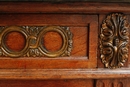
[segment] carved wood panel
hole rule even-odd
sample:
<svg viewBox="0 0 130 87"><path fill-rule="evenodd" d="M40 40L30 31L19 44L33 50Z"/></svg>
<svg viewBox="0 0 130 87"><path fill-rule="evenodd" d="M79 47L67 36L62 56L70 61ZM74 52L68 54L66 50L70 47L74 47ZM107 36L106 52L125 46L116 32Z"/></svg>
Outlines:
<svg viewBox="0 0 130 87"><path fill-rule="evenodd" d="M102 61L105 65L105 67L111 68L115 68L124 66L124 63L128 60L129 46L129 24L127 20L127 18L124 14L118 13L113 13L109 15L108 15L104 21L103 22L101 26L100 35L100 54L101 54L100 56L102 60Z"/></svg>
<svg viewBox="0 0 130 87"><path fill-rule="evenodd" d="M98 33L98 17L97 15L77 14L59 14L55 13L53 14L49 13L49 14L44 13L32 14L15 14L9 13L11 14L0 14L0 19L1 33L1 51L0 64L1 64L0 68L4 69L15 68L19 69L23 68L30 69L60 69L64 68L66 69L75 68L73 69L80 68L93 68L97 67L97 62L96 58L97 54L97 44L94 44L99 40L97 39ZM11 58L9 57L18 57L17 59ZM47 58L49 57L56 57L54 58ZM17 36L18 38L14 38ZM22 38L19 40L17 39ZM43 38L42 40L40 39ZM69 57L67 56L70 55Z"/></svg>
<svg viewBox="0 0 130 87"><path fill-rule="evenodd" d="M65 56L69 56L72 49L72 34L69 29L68 27L64 27L54 26L45 27L27 26L18 27L16 26L11 26L9 27L0 27L0 44L1 42L0 56L18 57L22 56L26 56L31 57L29 56L39 57L43 56L52 57ZM62 45L59 49L59 50L53 52L49 51L48 51L44 45L45 41L41 40L45 37L46 32L47 33L49 32L56 32L60 34L62 40ZM17 38L18 37L20 38Z"/></svg>
<svg viewBox="0 0 130 87"><path fill-rule="evenodd" d="M96 87L129 87L129 79L100 79L96 81Z"/></svg>

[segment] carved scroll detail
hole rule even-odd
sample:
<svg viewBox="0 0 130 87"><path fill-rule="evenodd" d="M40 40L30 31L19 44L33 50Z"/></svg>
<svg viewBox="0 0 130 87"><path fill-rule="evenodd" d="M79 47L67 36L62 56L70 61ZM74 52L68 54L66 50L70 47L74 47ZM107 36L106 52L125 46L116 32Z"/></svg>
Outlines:
<svg viewBox="0 0 130 87"><path fill-rule="evenodd" d="M0 56L18 57L24 56L27 57L39 57L43 56L52 57L66 56L70 56L70 55L72 48L72 34L69 29L69 27L52 26L11 26L9 27L0 27ZM61 47L58 51L54 52L51 52L46 49L43 45L44 42L40 39L43 39L44 34L48 32L51 32L52 31L56 32L60 34L63 40L62 46ZM25 45L22 50L18 51L13 51L8 48L5 44L5 39L8 34L9 33L11 32L18 32L24 36L26 38L24 38L26 42L25 41Z"/></svg>
<svg viewBox="0 0 130 87"><path fill-rule="evenodd" d="M110 68L115 68L124 66L124 64L127 60L128 58L129 36L129 25L127 21L126 16L122 15L124 14L117 13L113 13L113 14L108 15L106 19L103 21L100 32L100 50L102 62L106 65L104 66Z"/></svg>

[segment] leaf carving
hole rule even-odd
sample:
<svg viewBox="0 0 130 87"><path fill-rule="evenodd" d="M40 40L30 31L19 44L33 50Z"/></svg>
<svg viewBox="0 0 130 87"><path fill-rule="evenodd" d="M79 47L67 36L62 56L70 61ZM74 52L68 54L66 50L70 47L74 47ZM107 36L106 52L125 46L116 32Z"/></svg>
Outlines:
<svg viewBox="0 0 130 87"><path fill-rule="evenodd" d="M124 14L118 13L114 13L109 15L108 15L104 21L103 21L100 32L100 52L102 61L105 65L105 67L111 68L115 68L124 66L124 64L127 60L128 59L128 55L129 39L129 24L128 24L126 16L122 15Z"/></svg>

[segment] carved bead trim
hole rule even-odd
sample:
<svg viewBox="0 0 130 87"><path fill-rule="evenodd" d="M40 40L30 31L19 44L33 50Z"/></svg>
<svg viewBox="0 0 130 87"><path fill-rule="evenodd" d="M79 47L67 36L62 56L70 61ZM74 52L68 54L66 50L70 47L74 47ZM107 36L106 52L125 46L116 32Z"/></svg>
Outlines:
<svg viewBox="0 0 130 87"><path fill-rule="evenodd" d="M100 50L102 62L105 64L105 67L112 68L116 68L124 66L124 64L127 60L128 59L129 41L129 25L127 21L126 16L122 15L124 14L118 13L115 13L108 15L106 19L103 21L100 32Z"/></svg>
<svg viewBox="0 0 130 87"><path fill-rule="evenodd" d="M12 26L8 27L0 27L0 56L18 57L24 56L27 57L39 57L43 56L52 57L67 56L71 56L70 55L72 48L72 34L69 29L69 27L52 26L47 27L45 26L46 27L40 26L41 27L33 26L19 26L21 27L15 26ZM49 32L52 31L56 32L60 34L63 40L62 46L59 50L55 52L51 52L49 51L41 44L45 43L41 41L41 40L45 33ZM5 44L5 38L8 33L10 33L11 32L18 32L22 34L25 38L25 45L23 49L19 51L13 51L8 48Z"/></svg>

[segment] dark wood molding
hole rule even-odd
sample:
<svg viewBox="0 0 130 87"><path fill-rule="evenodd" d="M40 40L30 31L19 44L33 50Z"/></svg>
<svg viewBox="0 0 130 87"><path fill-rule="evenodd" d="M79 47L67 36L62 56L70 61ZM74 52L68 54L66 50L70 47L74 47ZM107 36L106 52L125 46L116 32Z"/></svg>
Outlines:
<svg viewBox="0 0 130 87"><path fill-rule="evenodd" d="M84 2L73 2L57 3L40 2L14 2L16 3L12 2L1 2L0 5L0 12L3 13L87 13L96 14L116 12L121 12L126 14L130 13L130 3L100 3Z"/></svg>
<svg viewBox="0 0 130 87"><path fill-rule="evenodd" d="M5 2L10 1L17 2L21 1L30 2L28 1L39 2L54 2L52 3L57 2L130 2L129 0L103 0L105 1L101 0L0 0L3 1L7 1Z"/></svg>

